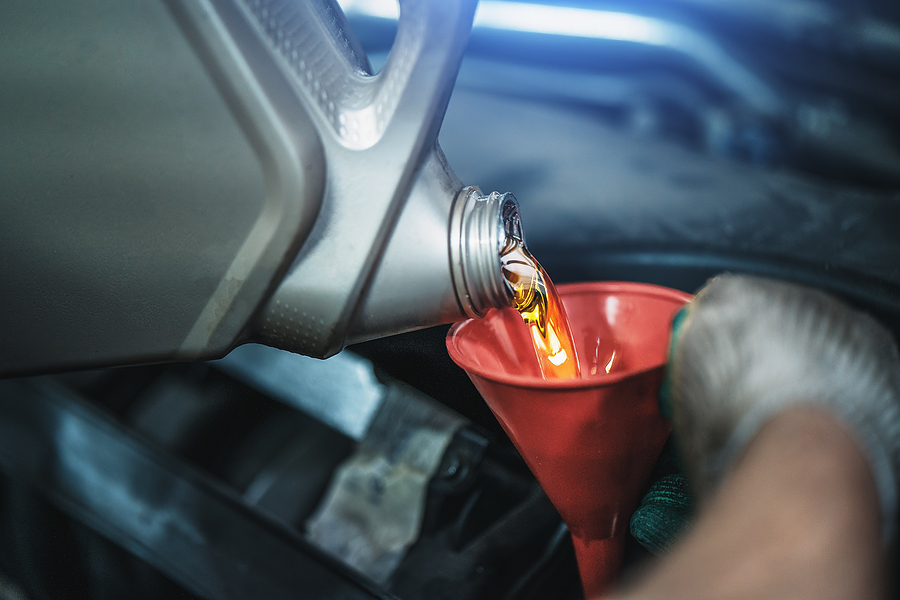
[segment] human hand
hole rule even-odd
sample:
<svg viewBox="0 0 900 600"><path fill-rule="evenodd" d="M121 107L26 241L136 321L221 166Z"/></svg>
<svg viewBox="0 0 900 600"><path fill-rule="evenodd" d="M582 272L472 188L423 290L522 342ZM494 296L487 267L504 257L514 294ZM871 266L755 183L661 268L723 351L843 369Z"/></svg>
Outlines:
<svg viewBox="0 0 900 600"><path fill-rule="evenodd" d="M688 530L650 571L619 590L616 600L750 600L761 598L804 600L883 599L887 588L885 542L892 541L897 509L897 473L900 438L900 357L891 335L873 319L820 292L795 285L746 276L724 275L711 280L676 320L668 376L661 398L672 409L675 429L693 487L699 496L699 513Z"/></svg>
<svg viewBox="0 0 900 600"><path fill-rule="evenodd" d="M710 494L760 428L773 417L789 408L810 405L824 410L844 424L865 455L872 470L880 497L884 540L889 541L894 535L897 507L897 474L900 463L900 357L891 334L871 317L850 308L826 293L793 284L742 275L723 275L711 280L688 306L677 331L669 366L669 391L672 403L674 424L692 484L701 499Z"/></svg>

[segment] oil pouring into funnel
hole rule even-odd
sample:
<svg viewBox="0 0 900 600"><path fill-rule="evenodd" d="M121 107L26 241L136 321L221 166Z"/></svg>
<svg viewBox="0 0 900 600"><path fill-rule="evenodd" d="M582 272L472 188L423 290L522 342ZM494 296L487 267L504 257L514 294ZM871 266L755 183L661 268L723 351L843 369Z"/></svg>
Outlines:
<svg viewBox="0 0 900 600"><path fill-rule="evenodd" d="M518 219L503 226L501 269L513 308L490 311L483 317L454 324L447 337L448 353L467 373L570 529L586 598L598 597L614 583L621 569L625 536L629 521L669 432L669 424L658 414L657 397L664 373L671 320L691 296L678 291L645 284L605 282L567 284L555 289L526 248ZM615 349L615 368L606 370L611 349ZM586 363L581 366L590 375L579 375L578 356Z"/></svg>
<svg viewBox="0 0 900 600"><path fill-rule="evenodd" d="M579 363L565 311L554 285L545 271L527 249L521 235L512 235L507 237L501 252L501 271L511 296L512 303L529 329L542 373L545 378L580 378Z"/></svg>
<svg viewBox="0 0 900 600"><path fill-rule="evenodd" d="M500 251L500 270L508 293L511 306L518 312L528 329L542 376L546 379L582 378L582 361L576 349L565 308L553 283L545 270L529 251L525 242L518 211L509 210L502 214L504 236ZM600 372L609 373L620 364L615 347L602 331L590 345L592 352L585 358L589 362L586 372L593 376Z"/></svg>

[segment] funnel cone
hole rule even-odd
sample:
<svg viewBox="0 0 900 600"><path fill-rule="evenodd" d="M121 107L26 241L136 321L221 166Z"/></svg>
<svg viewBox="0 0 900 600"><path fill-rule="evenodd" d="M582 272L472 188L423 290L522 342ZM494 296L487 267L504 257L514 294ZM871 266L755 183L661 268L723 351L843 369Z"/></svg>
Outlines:
<svg viewBox="0 0 900 600"><path fill-rule="evenodd" d="M620 572L625 532L669 431L669 425L658 413L657 396L663 378L672 317L692 297L679 291L644 284L603 282L562 285L557 288L568 316L583 375L581 379L542 379L528 330L514 309L494 310L485 317L455 324L447 337L449 356L469 375L571 531L586 598L595 598L613 582Z"/></svg>

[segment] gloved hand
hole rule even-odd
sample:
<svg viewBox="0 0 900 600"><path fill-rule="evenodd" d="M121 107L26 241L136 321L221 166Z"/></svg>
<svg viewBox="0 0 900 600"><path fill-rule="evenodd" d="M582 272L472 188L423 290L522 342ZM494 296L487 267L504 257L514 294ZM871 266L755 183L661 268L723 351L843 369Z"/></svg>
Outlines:
<svg viewBox="0 0 900 600"><path fill-rule="evenodd" d="M748 276L723 275L711 280L688 306L677 324L670 356L667 392L671 400L675 428L692 485L701 498L710 494L762 425L769 419L790 406L813 405L828 412L844 424L868 459L880 495L884 540L890 543L896 527L898 468L900 464L900 357L892 335L872 318L850 308L825 293L796 285Z"/></svg>

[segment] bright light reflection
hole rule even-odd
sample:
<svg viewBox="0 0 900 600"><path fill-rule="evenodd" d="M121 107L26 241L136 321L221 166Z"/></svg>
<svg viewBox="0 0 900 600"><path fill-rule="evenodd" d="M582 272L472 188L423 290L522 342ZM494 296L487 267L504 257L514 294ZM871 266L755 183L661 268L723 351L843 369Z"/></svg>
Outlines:
<svg viewBox="0 0 900 600"><path fill-rule="evenodd" d="M616 351L614 350L610 359L605 368L606 374L610 373L612 367L616 356Z"/></svg>
<svg viewBox="0 0 900 600"><path fill-rule="evenodd" d="M637 42L657 45L667 43L667 25L655 19L631 14L578 8L492 0L479 3L473 26L534 33L540 33Z"/></svg>
<svg viewBox="0 0 900 600"><path fill-rule="evenodd" d="M372 17L397 20L399 19L399 6L397 0L339 0L338 2L345 14L349 16L356 14Z"/></svg>
<svg viewBox="0 0 900 600"><path fill-rule="evenodd" d="M658 45L667 43L670 35L666 24L655 19L636 15L609 11L496 0L486 0L479 3L473 26L506 30L636 42ZM399 18L399 8L397 0L340 0L339 4L347 15L359 14L367 16L395 20Z"/></svg>
<svg viewBox="0 0 900 600"><path fill-rule="evenodd" d="M620 302L619 298L612 296L608 296L605 301L605 316L608 323L613 327L616 323L619 311Z"/></svg>
<svg viewBox="0 0 900 600"><path fill-rule="evenodd" d="M548 355L548 360L556 366L560 366L567 358L567 354L564 349L560 349L559 351L552 355Z"/></svg>
<svg viewBox="0 0 900 600"><path fill-rule="evenodd" d="M473 28L479 28L630 42L668 48L673 51L683 53L713 73L718 79L761 111L776 113L783 109L781 100L767 85L721 49L715 41L682 25L650 17L620 12L499 0L483 0L477 7ZM398 0L338 0L346 15L358 15L395 20L399 18Z"/></svg>

